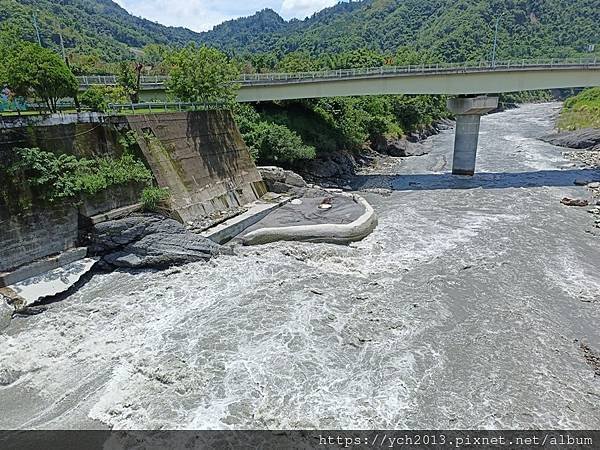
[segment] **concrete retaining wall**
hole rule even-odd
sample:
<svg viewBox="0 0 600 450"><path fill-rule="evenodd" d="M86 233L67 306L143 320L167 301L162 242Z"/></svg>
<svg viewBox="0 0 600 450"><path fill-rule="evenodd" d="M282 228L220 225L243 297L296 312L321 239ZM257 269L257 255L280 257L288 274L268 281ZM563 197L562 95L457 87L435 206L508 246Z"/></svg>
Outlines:
<svg viewBox="0 0 600 450"><path fill-rule="evenodd" d="M132 185L115 186L93 197L88 198L77 204L71 202L49 205L35 203L30 207L19 212L9 211L5 208L0 208L0 272L8 271L41 258L54 255L77 246L80 240L81 235L86 229L90 222L89 218L97 214L137 203L140 197L142 185L130 184Z"/></svg>
<svg viewBox="0 0 600 450"><path fill-rule="evenodd" d="M75 246L78 236L78 216L77 209L68 205L64 205L51 208L36 208L17 214L8 214L0 212L0 273L41 258L64 251Z"/></svg>
<svg viewBox="0 0 600 450"><path fill-rule="evenodd" d="M160 186L169 188L171 195L171 207L183 221L191 221L216 211L242 206L255 200L266 192L261 176L256 167L229 111L198 111L167 114L127 116L127 121L130 129L134 131L137 137L138 143Z"/></svg>
<svg viewBox="0 0 600 450"><path fill-rule="evenodd" d="M38 147L46 151L71 154L81 157L110 156L119 157L124 150L118 138L128 131L133 131L139 145L137 151L151 169L159 185L170 189L173 212L184 221L195 221L212 212L240 206L254 201L265 192L265 187L229 111L208 111L203 112L107 117L99 115L69 115L46 118L18 119L0 122L0 165L8 165L15 158L15 147ZM0 183L0 273L77 246L82 229L89 223L89 218L111 210L137 204L143 185L118 186L78 204L46 205L33 202L25 184L13 179L2 179Z"/></svg>

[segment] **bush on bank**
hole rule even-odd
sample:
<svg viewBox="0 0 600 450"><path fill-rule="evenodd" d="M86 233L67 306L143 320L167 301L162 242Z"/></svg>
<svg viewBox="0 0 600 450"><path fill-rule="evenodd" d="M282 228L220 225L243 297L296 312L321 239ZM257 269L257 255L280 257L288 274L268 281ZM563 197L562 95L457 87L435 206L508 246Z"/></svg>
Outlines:
<svg viewBox="0 0 600 450"><path fill-rule="evenodd" d="M600 87L585 89L577 95L566 100L563 106L558 123L559 130L574 130L582 128L600 128Z"/></svg>
<svg viewBox="0 0 600 450"><path fill-rule="evenodd" d="M169 190L166 188L162 188L155 186L148 186L142 191L141 198L141 202L145 211L150 211L154 212L157 211L161 203L169 197Z"/></svg>
<svg viewBox="0 0 600 450"><path fill-rule="evenodd" d="M80 101L83 106L87 107L96 112L104 112L108 110L108 105L112 103L117 104L121 104L129 102L129 97L126 90L121 86L108 86L94 85L87 89L80 97Z"/></svg>
<svg viewBox="0 0 600 450"><path fill-rule="evenodd" d="M119 158L77 158L73 155L59 154L43 151L38 148L17 148L16 151L18 158L7 170L9 176L17 183L21 183L30 189L34 197L50 202L50 203L83 195L91 196L107 189L112 186L134 182L150 184L153 178L152 174L148 168L131 154L125 153Z"/></svg>

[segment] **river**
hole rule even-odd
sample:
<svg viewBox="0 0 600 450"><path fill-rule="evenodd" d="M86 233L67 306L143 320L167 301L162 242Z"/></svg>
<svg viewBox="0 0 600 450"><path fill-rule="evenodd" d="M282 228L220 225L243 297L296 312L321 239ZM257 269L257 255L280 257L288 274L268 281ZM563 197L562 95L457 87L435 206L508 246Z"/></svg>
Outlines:
<svg viewBox="0 0 600 450"><path fill-rule="evenodd" d="M377 174L362 175L361 186L393 188L391 195L364 194L379 214L379 226L368 239L348 247L318 244L282 243L239 249L238 254L164 271L96 275L75 294L39 315L15 320L0 338L0 428L282 428L555 428L600 429L600 379L585 359L581 344L600 352L600 237L589 234L594 219L585 209L560 205L562 196L586 197L587 190L572 183L582 172L561 156L563 150L535 139L551 131L560 103L528 105L482 118L477 174L473 179L448 176L453 140L452 129L428 139L431 154L397 161Z"/></svg>

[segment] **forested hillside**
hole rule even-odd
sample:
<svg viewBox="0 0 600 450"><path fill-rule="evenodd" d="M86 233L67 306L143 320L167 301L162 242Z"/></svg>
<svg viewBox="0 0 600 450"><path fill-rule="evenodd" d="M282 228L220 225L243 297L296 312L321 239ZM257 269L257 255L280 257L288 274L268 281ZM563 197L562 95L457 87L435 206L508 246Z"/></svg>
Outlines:
<svg viewBox="0 0 600 450"><path fill-rule="evenodd" d="M61 32L68 52L75 58L96 58L107 61L133 58L137 50L149 44L166 44L177 47L191 41L207 43L237 55L252 53L268 53L278 60L286 53L302 50L314 56L365 48L392 53L402 46L431 51L439 60L454 61L489 58L492 46L495 23L499 18L498 58L560 57L585 54L588 44L600 44L600 8L597 0L365 0L360 2L342 3L324 10L305 20L285 21L272 10L263 10L250 17L225 22L208 32L198 33L182 28L167 27L133 16L110 0L0 0L0 27L12 27L21 38L35 40L35 32L32 18L35 10L42 40L47 45L59 48Z"/></svg>
<svg viewBox="0 0 600 450"><path fill-rule="evenodd" d="M493 45L494 29L498 22L498 58L590 56L590 44L600 44L600 8L597 0L365 0L361 2L342 3L322 11L305 20L284 21L275 11L265 9L250 17L224 22L208 32L198 33L182 28L167 27L133 16L110 0L0 0L0 49L5 48L4 55L23 53L22 49L59 60L64 72L70 72L60 57L62 36L71 71L76 74L117 73L121 84L118 89L106 88L90 89L81 99L85 106L98 110L109 103L137 102L135 67L148 73L169 74L169 95L183 101L204 101L191 86L203 85L202 94L207 96L216 79L232 81L239 72L282 71L286 72L489 59ZM238 123L248 145L261 163L304 164L304 160L333 154L339 150L358 152L367 147L396 152L399 138L430 128L435 122L447 117L446 97L397 95L319 99L237 106L235 112ZM0 87L4 73L5 84L24 97L31 94L14 75L29 64L17 64L17 57L7 57L4 71L0 60ZM548 99L548 92L502 96L507 101ZM31 44L15 47L16 37L35 42L34 13L43 48ZM190 42L201 43L211 46L179 49ZM28 77L39 81L39 71L32 70ZM228 97L219 91L212 100ZM51 100L48 109L57 109ZM600 55L600 45L596 45L596 55Z"/></svg>
<svg viewBox="0 0 600 450"><path fill-rule="evenodd" d="M35 14L43 45L60 49L60 34L62 34L67 52L77 58L96 59L107 61L133 58L132 49L139 49L148 44L167 44L175 46L183 45L190 41L199 40L199 34L184 28L167 27L132 15L111 0L0 0L0 27L11 31L15 36L27 40L36 41L36 34L33 18Z"/></svg>

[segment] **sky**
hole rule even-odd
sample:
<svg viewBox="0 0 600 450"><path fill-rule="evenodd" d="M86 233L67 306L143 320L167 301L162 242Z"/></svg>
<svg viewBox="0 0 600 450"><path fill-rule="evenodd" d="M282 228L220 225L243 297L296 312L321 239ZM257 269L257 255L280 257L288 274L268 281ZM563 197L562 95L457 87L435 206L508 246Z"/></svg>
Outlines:
<svg viewBox="0 0 600 450"><path fill-rule="evenodd" d="M277 12L286 19L296 18L303 19L317 11L335 5L340 0L113 0L131 13L162 24L172 26L182 26L197 31L207 31L214 26L227 20L250 15L265 8L270 8Z"/></svg>

